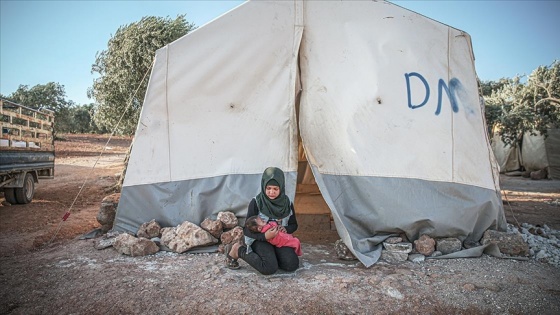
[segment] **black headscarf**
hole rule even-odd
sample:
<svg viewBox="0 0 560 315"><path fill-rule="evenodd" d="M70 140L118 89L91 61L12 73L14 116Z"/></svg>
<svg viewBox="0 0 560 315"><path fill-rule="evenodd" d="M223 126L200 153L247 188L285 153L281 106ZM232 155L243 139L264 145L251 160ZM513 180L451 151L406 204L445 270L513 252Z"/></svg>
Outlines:
<svg viewBox="0 0 560 315"><path fill-rule="evenodd" d="M285 193L285 180L283 171L281 169L274 167L269 167L263 172L261 183L261 192L256 197L256 202L259 209L263 214L273 219L282 219L286 217L290 214L290 205L291 203L289 197ZM274 180L280 189L280 193L278 197L272 200L268 198L265 192L267 184L272 180Z"/></svg>

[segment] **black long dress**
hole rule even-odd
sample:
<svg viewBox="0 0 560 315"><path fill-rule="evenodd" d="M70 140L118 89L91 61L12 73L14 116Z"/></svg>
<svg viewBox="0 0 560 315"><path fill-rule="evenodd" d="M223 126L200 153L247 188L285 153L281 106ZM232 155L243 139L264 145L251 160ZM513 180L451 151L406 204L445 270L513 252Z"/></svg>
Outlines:
<svg viewBox="0 0 560 315"><path fill-rule="evenodd" d="M241 246L238 251L239 257L245 261L259 272L265 275L273 274L279 269L287 271L295 271L299 266L299 259L292 247L276 247L267 242L264 233L255 233L244 227L244 234L256 240L251 244L252 252L247 255L245 246ZM291 206L291 215L288 221L288 226L285 227L288 234L291 234L297 230L298 226L292 202ZM255 199L252 199L248 207L247 217L258 215L259 211Z"/></svg>

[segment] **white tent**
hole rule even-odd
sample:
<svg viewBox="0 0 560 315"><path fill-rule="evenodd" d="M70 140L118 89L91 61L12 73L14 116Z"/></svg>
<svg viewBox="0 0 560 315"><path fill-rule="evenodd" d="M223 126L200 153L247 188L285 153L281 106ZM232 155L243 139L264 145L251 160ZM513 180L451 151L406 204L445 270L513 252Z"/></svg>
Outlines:
<svg viewBox="0 0 560 315"><path fill-rule="evenodd" d="M547 137L539 134L533 135L529 132L524 133L522 140L522 148L521 153L522 159L522 163L525 169L529 171L534 171L544 169L548 169L548 177L552 179L560 179L560 129L547 129Z"/></svg>
<svg viewBox="0 0 560 315"><path fill-rule="evenodd" d="M521 170L522 168L528 171L535 171L545 169L548 171L548 178L552 179L556 179L560 178L560 129L556 128L551 128L547 130L547 137L538 133L525 132L522 137L520 144L513 147L504 143L496 129L491 142L491 146L497 161L499 167L500 173L504 173Z"/></svg>
<svg viewBox="0 0 560 315"><path fill-rule="evenodd" d="M505 173L520 170L521 166L521 151L518 145L512 146L503 142L497 128L494 129L497 129L493 131L493 136L491 140L491 147L495 156L499 169L500 173Z"/></svg>
<svg viewBox="0 0 560 315"><path fill-rule="evenodd" d="M468 34L387 2L365 1L249 1L161 49L157 52L126 175L115 222L115 229L135 232L140 223L155 219L164 226L174 226L186 220L196 224L227 209L244 219L248 203L259 191L261 173L266 167L277 166L285 171L289 197L294 198L298 165L298 131L316 181L332 213L338 233L354 254L368 267L376 262L381 252L381 241L391 234L404 232L412 241L422 235L478 240L487 228L505 229L505 221L495 165L486 132L477 86L471 43Z"/></svg>

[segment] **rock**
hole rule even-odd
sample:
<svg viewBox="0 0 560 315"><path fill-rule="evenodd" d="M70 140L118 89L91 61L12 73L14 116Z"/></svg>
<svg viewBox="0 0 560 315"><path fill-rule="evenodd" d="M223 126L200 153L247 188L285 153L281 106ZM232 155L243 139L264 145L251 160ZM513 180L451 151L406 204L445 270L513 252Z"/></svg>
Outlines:
<svg viewBox="0 0 560 315"><path fill-rule="evenodd" d="M427 235L422 235L419 239L414 241L415 249L417 252L425 256L429 256L434 252L435 248L435 240L430 237Z"/></svg>
<svg viewBox="0 0 560 315"><path fill-rule="evenodd" d="M408 260L416 263L423 262L425 260L425 256L421 254L412 254L408 255Z"/></svg>
<svg viewBox="0 0 560 315"><path fill-rule="evenodd" d="M548 174L547 168L542 169L537 171L530 172L530 178L533 180L539 180L546 179Z"/></svg>
<svg viewBox="0 0 560 315"><path fill-rule="evenodd" d="M217 220L221 221L223 225L223 229L228 229L236 227L238 224L238 220L234 213L232 212L226 211L222 211L224 212L219 212L217 216Z"/></svg>
<svg viewBox="0 0 560 315"><path fill-rule="evenodd" d="M159 251L159 247L153 242L148 239L140 237L141 238L137 238L129 234L124 233L118 236L117 236L113 245L113 246L119 253L131 256L144 256L154 254Z"/></svg>
<svg viewBox="0 0 560 315"><path fill-rule="evenodd" d="M337 257L342 260L355 260L357 259L341 239L335 241L334 246Z"/></svg>
<svg viewBox="0 0 560 315"><path fill-rule="evenodd" d="M165 228L161 230L162 235L161 240L162 244L177 253L182 253L194 247L205 246L215 244L219 241L209 233L191 222L186 221L177 227Z"/></svg>
<svg viewBox="0 0 560 315"><path fill-rule="evenodd" d="M436 247L437 251L439 251L444 255L460 251L462 248L462 241L456 238L444 238L442 239L438 239L436 243Z"/></svg>
<svg viewBox="0 0 560 315"><path fill-rule="evenodd" d="M105 249L109 247L113 246L117 236L121 234L120 232L109 232L102 237L96 240L93 247L99 250Z"/></svg>
<svg viewBox="0 0 560 315"><path fill-rule="evenodd" d="M393 243L388 243L384 242L383 245L386 250L394 252L409 253L412 251L412 244L407 242Z"/></svg>
<svg viewBox="0 0 560 315"><path fill-rule="evenodd" d="M534 235L539 235L545 237L547 237L545 232L543 228L537 227L532 227L528 229L528 232Z"/></svg>
<svg viewBox="0 0 560 315"><path fill-rule="evenodd" d="M221 220L211 220L210 218L206 218L200 225L202 229L206 230L207 231L213 236L218 239L219 239L221 235L223 232L223 224Z"/></svg>
<svg viewBox="0 0 560 315"><path fill-rule="evenodd" d="M548 255L545 250L540 250L537 254L536 252L535 259L540 261L542 260L546 260L544 259L548 258Z"/></svg>
<svg viewBox="0 0 560 315"><path fill-rule="evenodd" d="M496 283L489 281L484 281L483 279L483 281L476 283L475 286L477 288L489 290L495 292L499 292L502 290L500 286Z"/></svg>
<svg viewBox="0 0 560 315"><path fill-rule="evenodd" d="M104 198L101 203L100 209L97 215L97 220L101 225L101 229L102 233L105 233L112 229L120 197L120 193L115 193Z"/></svg>
<svg viewBox="0 0 560 315"><path fill-rule="evenodd" d="M388 251L386 250L382 250L380 259L389 263L394 264L400 263L405 261L409 258L407 253L397 252Z"/></svg>
<svg viewBox="0 0 560 315"><path fill-rule="evenodd" d="M237 226L232 229L228 231L222 233L220 237L221 242L225 245L227 244L234 243L240 240L243 236L243 230L244 229L239 226Z"/></svg>
<svg viewBox="0 0 560 315"><path fill-rule="evenodd" d="M154 219L149 222L144 223L140 226L138 231L137 233L137 237L143 237L149 239L159 237L160 235L161 226Z"/></svg>
<svg viewBox="0 0 560 315"><path fill-rule="evenodd" d="M467 291L475 291L476 289L475 285L471 283L467 283L463 285L463 289L465 289Z"/></svg>
<svg viewBox="0 0 560 315"><path fill-rule="evenodd" d="M481 240L481 244L485 245L489 243L496 243L501 253L512 256L527 256L529 253L529 245L524 241L523 237L519 234L510 234L493 230L486 230Z"/></svg>
<svg viewBox="0 0 560 315"><path fill-rule="evenodd" d="M394 288L390 287L389 287L386 292L388 296L395 298L399 300L403 299L404 297L402 293L398 290Z"/></svg>
<svg viewBox="0 0 560 315"><path fill-rule="evenodd" d="M431 257L438 257L443 255L442 252L438 251L434 251L430 256Z"/></svg>
<svg viewBox="0 0 560 315"><path fill-rule="evenodd" d="M391 238L387 238L384 242L385 243L394 244L402 242L402 238L400 237L389 237Z"/></svg>
<svg viewBox="0 0 560 315"><path fill-rule="evenodd" d="M115 239L102 239L102 238L95 241L94 248L95 248L99 250L105 249L110 247L114 245Z"/></svg>

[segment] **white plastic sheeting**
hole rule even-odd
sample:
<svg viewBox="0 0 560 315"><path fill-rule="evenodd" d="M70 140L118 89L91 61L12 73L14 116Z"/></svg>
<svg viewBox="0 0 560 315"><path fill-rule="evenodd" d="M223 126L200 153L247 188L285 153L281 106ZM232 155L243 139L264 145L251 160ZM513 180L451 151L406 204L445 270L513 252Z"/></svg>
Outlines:
<svg viewBox="0 0 560 315"><path fill-rule="evenodd" d="M501 139L500 135L495 131L491 144L492 150L495 156L499 169L500 173L505 173L519 170L521 167L521 152L518 146L513 147L510 145L506 145Z"/></svg>
<svg viewBox="0 0 560 315"><path fill-rule="evenodd" d="M545 144L545 139L544 135L536 134L538 135L532 135L528 132L523 134L522 143L522 148L521 152L523 164L526 170L533 171L542 169L548 167L548 161L546 149Z"/></svg>
<svg viewBox="0 0 560 315"><path fill-rule="evenodd" d="M522 141L522 148L521 152L523 164L526 170L533 171L544 169L548 169L548 177L554 179L560 178L560 129L548 129L546 137L540 134L534 135L527 131L523 136Z"/></svg>
<svg viewBox="0 0 560 315"><path fill-rule="evenodd" d="M166 225L175 225L187 219L197 224L220 211L231 210L243 219L249 201L258 191L262 171L269 166L281 167L287 174L287 186L290 197L294 196L298 158L296 110L299 104L299 126L307 157L322 193L333 214L339 235L367 267L379 258L381 241L389 235L404 232L413 240L421 234L476 239L488 228L505 229L505 220L478 94L470 38L463 32L386 2L347 1L250 1L158 51L136 135L115 222L115 229L134 231L141 223L155 219ZM301 103L294 97L301 86Z"/></svg>

